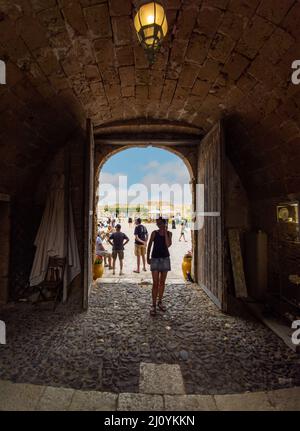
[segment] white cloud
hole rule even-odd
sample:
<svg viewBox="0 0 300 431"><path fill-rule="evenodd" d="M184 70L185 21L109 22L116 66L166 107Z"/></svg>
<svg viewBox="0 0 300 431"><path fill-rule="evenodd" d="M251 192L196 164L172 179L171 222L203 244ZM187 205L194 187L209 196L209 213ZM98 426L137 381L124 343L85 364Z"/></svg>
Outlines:
<svg viewBox="0 0 300 431"><path fill-rule="evenodd" d="M159 167L161 165L159 161L154 160L149 162L145 165L142 165L141 169L144 171L155 169Z"/></svg>
<svg viewBox="0 0 300 431"><path fill-rule="evenodd" d="M127 187L126 189L127 174L121 173L113 174L109 172L102 171L100 172L99 181L100 186L99 189L99 204L104 205L110 205L114 204L118 201L120 203L126 203Z"/></svg>
<svg viewBox="0 0 300 431"><path fill-rule="evenodd" d="M160 163L156 165L151 169L148 169L149 172L145 175L141 182L146 185L157 184L163 184L165 183L170 185L175 184L181 184L179 185L189 184L190 180L190 176L186 166L180 161L176 161L172 162Z"/></svg>
<svg viewBox="0 0 300 431"><path fill-rule="evenodd" d="M126 176L126 174L120 173L114 174L107 172L104 171L103 173L101 170L99 178L100 184L110 184L117 187L119 184L119 177L124 176Z"/></svg>
<svg viewBox="0 0 300 431"><path fill-rule="evenodd" d="M190 176L187 168L181 160L162 163L154 160L141 167L145 174L139 182L143 185L147 187L148 193L147 197L144 192L140 196L140 203L145 203L149 200L159 200L159 195L151 196L151 187L153 184L158 185L168 185L170 188L175 185L180 185L182 192L169 195L175 204L181 204L183 199L185 203L191 203L191 195L189 186L184 188L185 185L189 185L190 180ZM100 172L100 200L101 204L115 204L117 199L121 203L126 203L126 197L127 190L124 183L124 181L120 188L120 177L126 177L126 175L122 173L112 174L108 172ZM128 196L128 202L130 203L133 197ZM167 200L162 196L162 200ZM107 187L103 187L106 183Z"/></svg>
<svg viewBox="0 0 300 431"><path fill-rule="evenodd" d="M161 163L156 161L148 163L144 168L148 171L141 180L141 183L147 187L149 191L149 197L151 192L151 187L155 184L160 185L166 185L175 190L175 193L168 194L166 191L165 198L163 194L161 199L167 201L171 199L175 204L180 204L185 203L190 204L192 200L189 186L190 176L187 168L181 160L169 162ZM158 200L160 196L156 193L154 196L150 196L152 200ZM183 186L188 185L188 188Z"/></svg>

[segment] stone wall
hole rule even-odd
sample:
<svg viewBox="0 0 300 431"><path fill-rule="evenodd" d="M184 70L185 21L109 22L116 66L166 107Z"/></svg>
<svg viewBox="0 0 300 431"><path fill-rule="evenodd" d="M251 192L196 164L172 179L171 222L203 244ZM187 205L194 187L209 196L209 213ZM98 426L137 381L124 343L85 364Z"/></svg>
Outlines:
<svg viewBox="0 0 300 431"><path fill-rule="evenodd" d="M197 128L201 134L207 133L220 118L227 118L228 154L244 185L251 200L255 202L299 192L300 88L291 83L291 65L299 51L300 2L293 0L237 0L193 1L166 0L165 5L170 30L153 66L149 67L143 49L139 44L132 24L133 4L131 0L71 1L2 1L0 7L0 57L7 62L7 85L1 86L0 161L0 192L12 194L13 241L24 241L24 257L20 256L17 267L22 266L32 251L28 245L34 236L35 224L29 220L41 217L34 207L31 195L47 164L64 144L72 132L89 118L99 127L108 123L127 120L137 122L142 119L185 123ZM244 224L244 213L239 220L231 210L227 215L230 224ZM267 203L264 207L264 222L256 221L270 230ZM80 199L80 185L74 185L74 199ZM27 218L31 224L30 235L25 234ZM78 226L81 217L76 214Z"/></svg>
<svg viewBox="0 0 300 431"><path fill-rule="evenodd" d="M36 206L33 200L33 195L31 198L19 196L17 196L12 199L11 206L11 242L10 265L9 290L9 296L11 300L17 299L19 295L22 295L22 291L28 287L30 273L35 252L34 241L42 214L42 207Z"/></svg>
<svg viewBox="0 0 300 431"><path fill-rule="evenodd" d="M279 297L290 295L296 298L300 306L300 291L299 286L293 285L289 282L289 275L294 274L300 275L300 257L299 226L292 224L281 225L277 221L276 206L281 203L300 200L300 193L286 196L281 196L268 200L252 202L252 213L253 225L256 229L260 229L267 233L268 237L268 291L265 296L274 295Z"/></svg>
<svg viewBox="0 0 300 431"><path fill-rule="evenodd" d="M84 207L84 151L85 137L83 131L79 131L77 135L70 139L69 139L64 148L59 151L44 172L35 195L35 205L44 209L47 197L47 190L54 176L61 174L65 174L66 181L69 177L69 191L72 204L75 228L76 232L80 258L82 267L83 267L83 240L84 236L83 231ZM72 289L76 287L80 289L82 280L82 273L73 282L71 287Z"/></svg>
<svg viewBox="0 0 300 431"><path fill-rule="evenodd" d="M25 197L19 194L15 196L12 202L11 256L10 287L9 292L11 300L17 298L20 292L28 286L29 278L35 252L34 242L41 220L45 206L48 188L54 175L64 173L67 169L70 173L69 177L70 191L73 206L74 220L78 243L80 258L83 263L83 192L84 178L83 170L84 150L83 146L85 141L84 135L82 131L78 131L77 134L68 140L65 147L55 153L44 165L44 169L40 171L40 175L36 177L34 182L31 187L31 195L26 194ZM75 281L74 286L79 286L81 283L80 275Z"/></svg>
<svg viewBox="0 0 300 431"><path fill-rule="evenodd" d="M289 274L296 274L300 275L300 244L294 243L295 239L299 238L299 234L295 225L280 226L277 222L276 206L281 203L300 200L300 193L290 194L283 194L274 198L254 200L255 191L253 190L249 197L231 162L228 159L226 165L227 179L225 197L226 228L236 227L245 232L249 231L256 232L260 230L267 234L267 275L268 273L267 289L259 294L260 299L264 299L273 302L270 298L275 296L279 299L288 292L298 300L300 305L300 292L296 291L297 287L292 285L288 280ZM245 248L244 235L241 242L244 257L246 252Z"/></svg>
<svg viewBox="0 0 300 431"><path fill-rule="evenodd" d="M2 1L0 7L0 57L7 60L7 85L0 88L1 100L1 114L0 135L3 143L0 147L0 191L12 186L17 188L39 163L47 159L54 146L63 145L70 132L87 118L91 118L96 127L115 121L147 119L187 123L206 134L220 118L228 118L228 126L233 139L229 151L249 193L253 193L253 199L278 196L287 188L289 193L299 191L300 178L298 174L299 156L299 136L300 88L291 83L291 65L299 51L300 3L294 0L216 0L190 1L168 0L164 1L170 30L153 66L149 67L143 48L139 45L132 22L133 4L132 0L70 1Z"/></svg>
<svg viewBox="0 0 300 431"><path fill-rule="evenodd" d="M12 206L12 254L11 265L13 269L11 273L11 291L17 290L21 284L26 285L31 268L34 252L33 243L41 218L47 195L47 188L54 174L63 172L68 168L70 173L70 188L80 255L83 264L83 249L84 231L83 221L84 209L83 205L84 195L84 147L85 137L81 130L77 135L68 140L64 148L55 153L52 159L47 163L32 187L35 192L30 199L27 194L23 199L13 199ZM269 286L275 291L279 289L280 275L278 269L278 257L280 253L292 254L290 261L294 272L297 273L299 258L287 244L278 253L278 240L276 232L277 225L276 220L276 203L287 201L287 196L265 201L248 200L247 194L233 164L227 158L225 163L226 181L224 186L225 200L225 222L226 228L238 228L244 231L258 228L266 231L269 237ZM98 145L96 149L95 164L97 170L102 161L107 159L113 150L117 150L116 146L111 147ZM182 158L188 160L191 169L196 175L195 164L196 160L195 149L182 146L182 148L176 147L176 151L181 152ZM75 284L79 287L82 281L80 276ZM299 195L293 195L293 199L300 197Z"/></svg>
<svg viewBox="0 0 300 431"><path fill-rule="evenodd" d="M9 270L10 241L10 201L2 201L0 198L0 236L1 240L0 245L0 303L6 303L8 299Z"/></svg>

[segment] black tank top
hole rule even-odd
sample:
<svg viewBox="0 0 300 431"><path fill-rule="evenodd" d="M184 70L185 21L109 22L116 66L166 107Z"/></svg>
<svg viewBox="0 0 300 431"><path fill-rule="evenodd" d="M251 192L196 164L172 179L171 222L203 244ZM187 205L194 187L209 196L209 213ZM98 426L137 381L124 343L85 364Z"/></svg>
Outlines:
<svg viewBox="0 0 300 431"><path fill-rule="evenodd" d="M163 258L168 257L170 256L168 248L165 243L165 237L161 235L160 235L158 231L155 231L154 239L153 242L154 244L151 257L154 258Z"/></svg>

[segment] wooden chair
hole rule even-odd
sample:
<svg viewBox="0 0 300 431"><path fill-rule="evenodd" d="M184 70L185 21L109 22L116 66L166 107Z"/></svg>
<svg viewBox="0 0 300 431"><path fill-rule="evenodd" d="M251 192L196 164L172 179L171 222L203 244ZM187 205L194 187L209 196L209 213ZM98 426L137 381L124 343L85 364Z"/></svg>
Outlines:
<svg viewBox="0 0 300 431"><path fill-rule="evenodd" d="M44 280L39 286L39 291L40 295L45 301L54 300L54 304L53 311L56 307L58 302L62 297L63 293L63 286L64 274L66 262L65 258L54 257L50 257L49 259L47 272ZM50 299L45 296L43 290L53 291L53 295Z"/></svg>

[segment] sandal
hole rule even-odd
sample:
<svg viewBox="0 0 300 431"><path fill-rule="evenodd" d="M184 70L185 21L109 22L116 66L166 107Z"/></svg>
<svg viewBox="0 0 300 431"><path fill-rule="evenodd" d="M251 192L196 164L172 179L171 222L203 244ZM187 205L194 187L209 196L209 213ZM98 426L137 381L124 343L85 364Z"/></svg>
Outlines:
<svg viewBox="0 0 300 431"><path fill-rule="evenodd" d="M156 316L157 312L156 314L156 308L153 306L152 306L150 311L150 315L152 316Z"/></svg>
<svg viewBox="0 0 300 431"><path fill-rule="evenodd" d="M163 312L165 312L166 311L166 307L163 305L161 301L158 301L158 308Z"/></svg>

